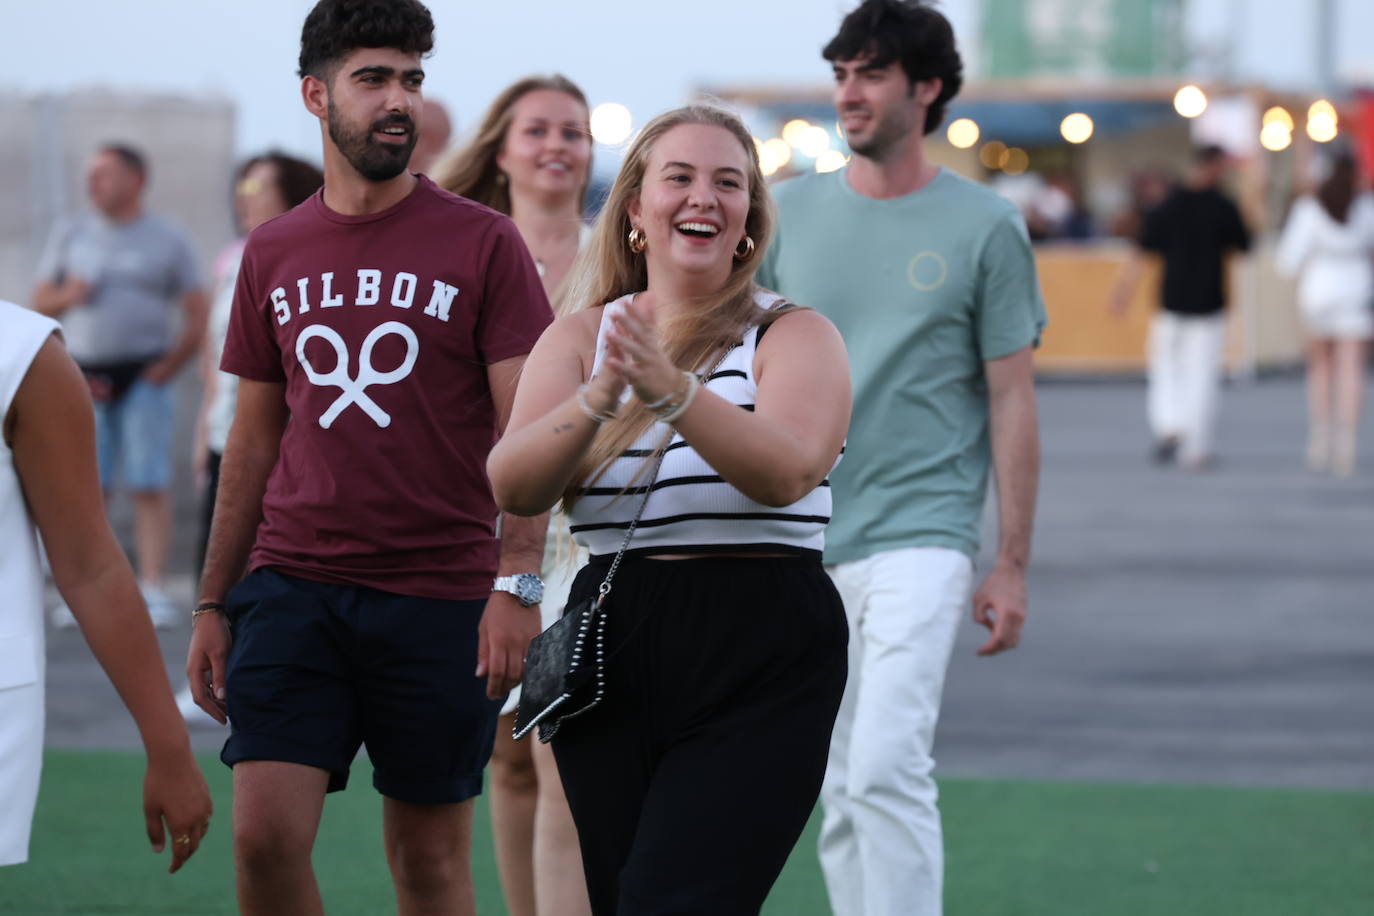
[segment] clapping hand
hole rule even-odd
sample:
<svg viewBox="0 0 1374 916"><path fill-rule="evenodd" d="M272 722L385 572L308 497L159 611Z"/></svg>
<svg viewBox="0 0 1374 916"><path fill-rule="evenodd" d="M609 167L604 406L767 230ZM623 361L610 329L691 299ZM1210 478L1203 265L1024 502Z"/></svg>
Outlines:
<svg viewBox="0 0 1374 916"><path fill-rule="evenodd" d="M642 402L651 403L658 401L675 390L681 381L682 373L671 361L663 349L652 309L646 304L631 301L624 309L612 315L612 326L607 336L607 353L603 365L612 373L631 386Z"/></svg>

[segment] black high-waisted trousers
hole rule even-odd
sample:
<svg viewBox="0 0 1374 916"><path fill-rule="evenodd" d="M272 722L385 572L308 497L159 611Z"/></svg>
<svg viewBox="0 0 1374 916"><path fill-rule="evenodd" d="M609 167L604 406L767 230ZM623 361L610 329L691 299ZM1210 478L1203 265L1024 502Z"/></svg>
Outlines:
<svg viewBox="0 0 1374 916"><path fill-rule="evenodd" d="M563 724L552 745L578 832L592 908L596 916L736 916L758 912L812 812L821 787L832 729L845 684L847 630L842 602L817 558L705 558L686 560L625 559L607 601L607 694L600 706ZM594 561L577 575L569 602L594 595L608 565Z"/></svg>

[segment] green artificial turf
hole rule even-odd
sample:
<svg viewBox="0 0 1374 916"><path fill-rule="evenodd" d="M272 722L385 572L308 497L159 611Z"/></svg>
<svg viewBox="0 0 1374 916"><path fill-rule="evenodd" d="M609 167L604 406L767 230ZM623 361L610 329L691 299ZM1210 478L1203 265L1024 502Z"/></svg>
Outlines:
<svg viewBox="0 0 1374 916"><path fill-rule="evenodd" d="M947 912L952 916L1176 916L1242 914L1249 916L1363 916L1374 913L1374 794L1160 786L943 780L942 796L947 846ZM175 877L165 874L166 856L154 857L144 841L138 795L143 765L139 756L115 753L49 752L29 865L0 869L0 913L27 916L55 914L234 914L229 838L229 772L211 757L202 759L218 806L213 829L196 857ZM357 763L350 791L330 796L314 858L328 913L346 916L395 912L380 839L380 805L364 761ZM817 821L814 817L763 912L769 916L818 916L829 912L814 852ZM485 803L477 811L474 863L479 914L502 914Z"/></svg>

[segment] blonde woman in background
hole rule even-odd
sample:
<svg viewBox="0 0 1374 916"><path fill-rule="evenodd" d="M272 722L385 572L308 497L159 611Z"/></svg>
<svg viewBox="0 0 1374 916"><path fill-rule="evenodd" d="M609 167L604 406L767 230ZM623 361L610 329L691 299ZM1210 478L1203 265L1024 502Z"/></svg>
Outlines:
<svg viewBox="0 0 1374 916"><path fill-rule="evenodd" d="M567 78L555 75L529 77L512 84L495 99L483 118L474 139L438 165L433 176L440 186L511 216L529 248L556 312L560 310L560 290L587 232L582 217L591 164L589 109L583 92ZM533 741L517 742L511 737L520 690L516 687L503 708L490 767L493 832L504 893L511 916L578 916L589 912L576 833L550 748ZM555 622L564 608L572 576L586 554L576 557L561 513L551 521L543 569L546 584L540 608L544 628Z"/></svg>
<svg viewBox="0 0 1374 916"><path fill-rule="evenodd" d="M1355 473L1357 432L1362 405L1365 365L1370 338L1374 336L1374 199L1367 193L1359 193L1356 163L1348 154L1336 159L1330 173L1313 194L1304 195L1295 202L1278 244L1277 263L1283 274L1298 276L1298 307L1309 338L1307 370L1309 414L1308 466L1315 471L1331 471L1342 477Z"/></svg>

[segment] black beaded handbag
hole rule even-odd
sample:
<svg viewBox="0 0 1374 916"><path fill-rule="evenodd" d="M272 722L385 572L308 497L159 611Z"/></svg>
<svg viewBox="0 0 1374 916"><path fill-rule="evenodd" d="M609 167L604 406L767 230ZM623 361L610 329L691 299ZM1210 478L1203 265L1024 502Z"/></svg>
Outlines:
<svg viewBox="0 0 1374 916"><path fill-rule="evenodd" d="M597 706L605 695L605 644L607 613L606 602L615 574L642 516L666 450L660 447L642 500L613 561L595 596L568 607L559 620L532 640L526 653L525 668L513 734L518 741L538 724L541 743L550 742L564 721L582 714Z"/></svg>

